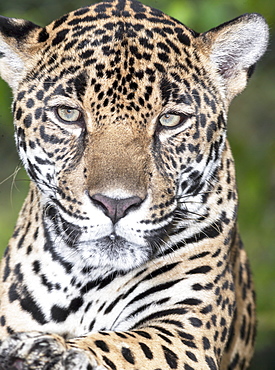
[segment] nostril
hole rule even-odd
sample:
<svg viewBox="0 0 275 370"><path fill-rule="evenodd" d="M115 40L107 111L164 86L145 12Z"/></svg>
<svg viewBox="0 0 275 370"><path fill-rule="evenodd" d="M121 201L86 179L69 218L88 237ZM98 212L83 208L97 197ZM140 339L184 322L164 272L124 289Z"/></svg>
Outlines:
<svg viewBox="0 0 275 370"><path fill-rule="evenodd" d="M130 209L133 209L141 204L143 200L138 196L133 196L128 198L120 199L112 198L105 196L101 194L96 194L91 196L90 197L95 205L99 206L103 211L112 221L114 223L118 222L122 218L128 213Z"/></svg>

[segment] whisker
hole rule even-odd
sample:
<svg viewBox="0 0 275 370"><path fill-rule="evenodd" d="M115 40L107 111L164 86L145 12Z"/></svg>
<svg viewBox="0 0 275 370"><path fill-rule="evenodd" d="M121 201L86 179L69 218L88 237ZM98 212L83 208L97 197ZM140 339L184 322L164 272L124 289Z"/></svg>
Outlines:
<svg viewBox="0 0 275 370"><path fill-rule="evenodd" d="M14 178L15 175L15 178L17 174L21 168L22 167L17 166L12 174L11 174L3 180L0 182L0 185L4 184L5 182L12 178Z"/></svg>

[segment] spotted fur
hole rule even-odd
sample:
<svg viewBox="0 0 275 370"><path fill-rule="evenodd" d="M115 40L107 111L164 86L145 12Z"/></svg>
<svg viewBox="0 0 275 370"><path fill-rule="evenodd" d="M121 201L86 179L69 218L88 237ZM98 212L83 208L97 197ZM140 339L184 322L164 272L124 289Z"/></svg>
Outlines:
<svg viewBox="0 0 275 370"><path fill-rule="evenodd" d="M20 157L31 179L30 190L1 265L0 369L146 369L150 370L169 369L247 369L252 355L255 333L255 304L249 264L238 233L236 222L238 204L233 160L226 136L227 107L233 98L243 90L254 66L266 49L268 29L263 18L256 14L247 14L202 34L198 34L162 12L130 0L110 0L74 11L43 28L23 20L0 18L0 73L13 89L14 99L13 106L16 142Z"/></svg>

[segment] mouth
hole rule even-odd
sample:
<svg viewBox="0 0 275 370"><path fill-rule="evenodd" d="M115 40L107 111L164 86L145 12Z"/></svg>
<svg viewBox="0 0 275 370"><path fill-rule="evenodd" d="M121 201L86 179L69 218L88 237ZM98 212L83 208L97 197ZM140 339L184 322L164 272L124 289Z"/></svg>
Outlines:
<svg viewBox="0 0 275 370"><path fill-rule="evenodd" d="M131 243L130 243L124 238L113 233L108 236L102 238L96 241L96 245L101 249L103 249L114 256L121 253L126 249L132 248L131 247Z"/></svg>
<svg viewBox="0 0 275 370"><path fill-rule="evenodd" d="M128 241L124 238L113 233L111 234L96 240L92 240L78 243L78 252L81 253L82 257L85 261L85 264L95 267L103 267L118 271L122 271L126 272L140 266L153 258L154 254L154 248L148 243L145 245L136 244Z"/></svg>

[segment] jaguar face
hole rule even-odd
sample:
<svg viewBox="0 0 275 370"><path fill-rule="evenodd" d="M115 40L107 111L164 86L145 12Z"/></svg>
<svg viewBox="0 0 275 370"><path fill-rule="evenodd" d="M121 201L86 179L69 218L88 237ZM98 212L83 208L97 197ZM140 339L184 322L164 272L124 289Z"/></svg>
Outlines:
<svg viewBox="0 0 275 370"><path fill-rule="evenodd" d="M16 98L15 116L17 120L18 147L28 172L42 192L45 211L45 221L50 229L54 227L57 240L61 240L91 263L118 264L120 269L134 267L171 247L171 234L179 227L186 227L199 218L203 218L208 210L204 208L202 198L208 190L208 178L214 183L213 173L219 165L218 156L224 145L224 114L215 110L215 100L211 86L204 94L205 101L198 102L200 98L199 85L191 90L185 87L195 83L176 58L164 71L155 70L152 62L137 59L128 54L131 47L118 45L115 55L122 54L118 62L111 68L109 57L96 49L101 68L97 64L85 68L83 61L79 58L77 65L82 61L81 71L76 77L67 76L55 83L53 76L43 71L36 82L37 90L20 100L23 92L30 88L27 77ZM30 113L31 100L41 95L41 99L34 110ZM25 136L30 139L26 150ZM208 101L212 101L212 108L206 105ZM156 55L152 54L151 59L156 60Z"/></svg>

